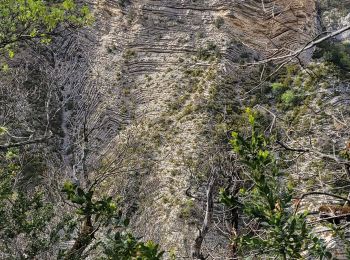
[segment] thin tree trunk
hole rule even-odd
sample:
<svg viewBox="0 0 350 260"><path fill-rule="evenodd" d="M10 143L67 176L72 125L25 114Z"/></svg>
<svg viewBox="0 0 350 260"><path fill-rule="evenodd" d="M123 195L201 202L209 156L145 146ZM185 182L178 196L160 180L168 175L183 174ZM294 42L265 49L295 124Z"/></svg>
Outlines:
<svg viewBox="0 0 350 260"><path fill-rule="evenodd" d="M67 253L64 259L65 260L71 260L80 259L81 256L84 251L89 245L94 238L94 229L92 223L91 216L86 216L86 218L77 237L73 246L72 247Z"/></svg>
<svg viewBox="0 0 350 260"><path fill-rule="evenodd" d="M195 259L205 259L205 258L201 252L201 248L205 237L209 229L209 225L211 224L213 213L213 190L216 179L216 178L212 176L209 181L206 193L207 198L206 207L205 217L201 228L195 240L194 248L193 250L192 257Z"/></svg>

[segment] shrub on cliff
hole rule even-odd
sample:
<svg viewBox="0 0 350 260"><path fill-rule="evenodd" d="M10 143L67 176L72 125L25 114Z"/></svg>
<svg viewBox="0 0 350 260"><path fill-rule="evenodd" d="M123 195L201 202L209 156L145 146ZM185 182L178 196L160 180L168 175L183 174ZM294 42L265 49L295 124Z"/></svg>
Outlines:
<svg viewBox="0 0 350 260"><path fill-rule="evenodd" d="M285 185L283 181L284 177L279 164L274 155L269 149L271 139L260 132L256 119L255 113L251 110L247 110L251 129L251 133L246 137L236 132L232 133L231 145L233 149L238 156L246 173L250 183L249 188L243 187L239 193L238 198L234 198L224 190L221 191L221 201L229 207L239 207L243 213L246 223L251 223L250 228L237 237L235 242L238 246L238 252L245 256L255 254L274 257L278 259L301 259L306 252L321 259L327 257L331 258L331 254L327 250L322 240L318 238L313 234L311 229L307 224L308 212L302 213L292 211L292 202L293 188Z"/></svg>

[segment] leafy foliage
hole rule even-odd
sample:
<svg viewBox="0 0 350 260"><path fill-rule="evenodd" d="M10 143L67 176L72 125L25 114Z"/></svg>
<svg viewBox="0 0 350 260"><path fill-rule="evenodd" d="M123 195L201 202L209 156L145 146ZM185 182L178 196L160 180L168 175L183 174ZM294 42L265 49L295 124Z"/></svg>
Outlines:
<svg viewBox="0 0 350 260"><path fill-rule="evenodd" d="M300 105L305 98L305 93L306 89L302 85L299 80L301 72L294 65L290 65L283 69L280 75L278 75L278 82L271 83L271 88L273 96L277 102L277 107L278 107L284 110L287 110L293 107Z"/></svg>
<svg viewBox="0 0 350 260"><path fill-rule="evenodd" d="M96 200L94 198L94 190L91 189L86 192L81 188L70 182L66 182L62 191L66 193L69 200L78 205L77 213L87 220L84 225L90 225L91 230L88 233L80 232L77 241L81 240L80 245L83 248L88 246L92 241L94 237L93 234L94 230L98 230L100 226L103 226L110 229L125 229L129 223L129 219L123 219L122 215L112 197L108 197ZM101 245L104 256L102 259L112 259L125 260L129 259L146 260L150 259L155 260L161 259L163 252L159 252L159 246L151 241L145 243L140 241L128 232L118 230L117 232L108 232L107 237L104 241L98 241L95 245ZM78 255L68 253L69 258L76 257ZM80 248L74 248L74 252L79 252ZM91 223L87 224L87 221L91 221Z"/></svg>
<svg viewBox="0 0 350 260"><path fill-rule="evenodd" d="M21 42L34 39L39 39L41 42L46 43L50 42L50 36L58 26L63 28L69 26L82 26L91 23L93 18L87 6L79 7L73 0L53 1L31 0L2 0L0 3L0 50L2 54L7 53L7 58L13 58L15 52L15 47Z"/></svg>
<svg viewBox="0 0 350 260"><path fill-rule="evenodd" d="M140 260L157 260L161 259L164 252L159 250L159 245L158 245L151 241L145 243L141 242L130 233L126 232L118 232L113 235L110 235L106 241L102 245L105 256L101 259L116 260L127 260L131 259Z"/></svg>
<svg viewBox="0 0 350 260"><path fill-rule="evenodd" d="M350 71L350 47L349 43L340 43L327 41L322 43L318 46L318 50L314 53L314 58L319 58L323 57L325 61L326 61L337 66L340 70L345 71Z"/></svg>
<svg viewBox="0 0 350 260"><path fill-rule="evenodd" d="M64 184L62 191L67 195L67 199L77 207L75 213L59 216L55 213L53 204L45 199L43 190L38 186L31 192L18 189L16 182L17 175L21 170L18 160L19 149L9 149L4 153L0 153L0 161L1 165L0 172L0 243L1 259L33 259L48 254L52 256L56 254L67 259L81 259L85 249L89 254L94 252L87 249L95 239L94 234L102 228L106 229L106 235L102 232L95 244L102 246L103 259L140 259L145 260L150 259L154 260L161 259L163 252L159 251L159 246L151 241L145 243L136 238L129 232L124 231L130 222L122 218L122 214L112 197L97 198L93 189L85 190L69 181ZM72 234L76 234L74 246L65 252L61 249L57 251L58 245L62 242L72 239Z"/></svg>
<svg viewBox="0 0 350 260"><path fill-rule="evenodd" d="M91 217L93 219L92 226L96 231L101 227L106 227L109 231L104 240L102 235L102 239L96 240L96 245L101 245L103 257L100 259L136 259L145 260L149 259L156 260L161 259L163 252L159 250L159 246L151 241L145 243L136 238L129 232L122 231L128 226L129 222L127 219L122 219L121 214L111 197L105 198L98 200L93 200L93 191L86 192L82 189L70 183L65 183L63 190L67 195L69 200L78 206L75 216L64 215L61 221L55 224L51 223L53 219L59 217L55 215L54 209L52 204L45 201L41 192L37 192L31 195L19 191L15 191L10 187L13 180L9 180L2 178L0 182L1 186L0 213L0 247L3 259L14 259L11 257L26 258L31 258L39 256L43 253L52 251L54 246L61 242L71 238L71 234L78 231L78 235L75 239L76 243L84 250L79 251L73 246L73 251L77 254L71 254L70 250L65 253L59 251L59 255L68 257L68 259L79 259L85 249L91 244L94 239L94 233L79 231L79 226L76 221L80 222L86 226L86 219ZM22 250L20 252L15 245L16 239L21 241ZM119 231L113 232L110 231L116 229ZM65 236L61 236L64 232ZM7 171L7 176L10 176Z"/></svg>
<svg viewBox="0 0 350 260"><path fill-rule="evenodd" d="M0 169L0 250L3 254L1 259L8 259L28 257L32 258L47 250L56 242L56 235L58 230L53 229L51 230L47 228L54 215L53 205L49 203L44 203L43 194L39 187L34 192L27 192L17 189L15 184L17 176L21 169L18 160L18 150L14 149L10 149L5 153L0 155L0 162L2 166ZM21 248L16 248L16 241L21 240Z"/></svg>
<svg viewBox="0 0 350 260"><path fill-rule="evenodd" d="M288 90L282 94L281 99L284 103L288 105L292 105L293 103L296 99L296 97L293 91L292 90Z"/></svg>
<svg viewBox="0 0 350 260"><path fill-rule="evenodd" d="M80 187L70 182L66 182L63 187L62 191L66 193L69 200L75 204L79 205L77 212L77 214L85 216L90 216L94 215L98 221L102 221L107 223L113 218L118 218L120 214L117 214L117 207L115 202L113 202L112 197L103 198L99 200L94 201L93 197L94 193L94 190L89 190L86 192Z"/></svg>
<svg viewBox="0 0 350 260"><path fill-rule="evenodd" d="M276 256L280 259L297 259L302 258L304 251L321 258L332 256L326 249L321 240L314 236L306 223L308 213L296 213L291 210L293 190L289 187L283 186L283 174L274 156L268 149L272 139L261 134L257 125L254 112L248 109L247 112L251 129L250 136L245 137L236 132L232 133L231 143L234 151L240 156L240 159L246 170L253 185L249 192L241 188L239 198L232 197L223 190L221 192L221 201L230 207L237 206L241 208L246 216L252 221L256 223L256 231L241 235L237 241L240 247L240 253L252 250L256 250L259 254Z"/></svg>
<svg viewBox="0 0 350 260"><path fill-rule="evenodd" d="M208 42L206 47L204 48L200 47L197 51L197 58L200 60L206 60L204 61L210 60L212 61L216 59L214 58L220 58L221 56L220 51L217 45L213 42Z"/></svg>

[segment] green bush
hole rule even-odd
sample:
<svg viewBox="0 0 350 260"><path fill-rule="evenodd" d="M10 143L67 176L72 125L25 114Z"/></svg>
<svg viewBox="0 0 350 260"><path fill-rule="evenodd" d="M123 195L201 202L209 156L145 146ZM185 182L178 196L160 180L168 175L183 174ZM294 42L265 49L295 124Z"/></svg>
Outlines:
<svg viewBox="0 0 350 260"><path fill-rule="evenodd" d="M276 83L272 83L271 86L272 90L274 94L279 95L283 93L286 89L286 86L284 84L277 82Z"/></svg>
<svg viewBox="0 0 350 260"><path fill-rule="evenodd" d="M282 94L281 99L284 103L284 104L289 105L287 106L293 105L296 100L296 96L295 94L292 90L288 90Z"/></svg>
<svg viewBox="0 0 350 260"><path fill-rule="evenodd" d="M130 233L126 232L118 232L109 236L106 241L101 244L103 249L104 255L100 260L129 260L133 259L138 260L158 260L162 259L164 252L159 250L159 245L151 241L141 242Z"/></svg>
<svg viewBox="0 0 350 260"><path fill-rule="evenodd" d="M326 41L317 46L319 47L318 48L314 54L314 58L324 58L324 60L336 66L341 70L346 71L350 71L350 44L348 43L343 43Z"/></svg>
<svg viewBox="0 0 350 260"><path fill-rule="evenodd" d="M94 188L86 190L70 182L66 182L62 190L67 196L68 201L74 206L74 210L65 214L55 212L53 204L47 201L43 188L37 185L34 191L28 191L17 187L17 179L22 170L20 162L19 149L10 149L0 153L0 247L2 253L11 257L3 259L43 259L42 256L49 254L54 258L63 259L82 259L98 246L103 245L101 251L107 258L102 259L133 259L156 260L160 259L163 253L159 251L159 246L151 242L144 243L138 238L133 237L130 232L122 232L127 228L129 221L123 218L121 212L111 197L96 196ZM71 239L75 240L73 246L67 250L57 248L61 243ZM32 164L30 171L40 170L41 165ZM107 232L102 232L96 239L95 234L103 226ZM0 135L6 133L6 128L0 127ZM17 246L20 241L20 248ZM85 250L90 246L90 250Z"/></svg>
<svg viewBox="0 0 350 260"><path fill-rule="evenodd" d="M234 196L224 189L220 192L221 200L226 206L239 208L245 215L247 224L251 221L256 223L259 228L253 232L248 231L236 238L236 242L239 246L238 250L241 255L245 257L253 251L258 253L260 257L280 259L303 259L302 253L306 251L310 254L320 258L331 258L331 254L327 251L325 246L322 241L313 234L307 224L307 213L295 213L291 210L293 193L293 188L289 185L283 184L283 172L273 154L269 150L272 139L265 136L262 133L256 122L256 114L248 109L247 112L251 129L251 133L246 138L237 132L233 132L231 142L232 148L239 157L243 167L247 173L250 181L249 188L249 192L242 188L238 196Z"/></svg>
<svg viewBox="0 0 350 260"><path fill-rule="evenodd" d="M127 61L137 56L137 55L136 51L131 49L127 49L123 54L123 58Z"/></svg>
<svg viewBox="0 0 350 260"><path fill-rule="evenodd" d="M220 29L224 24L225 21L224 20L222 17L217 17L214 22L214 24L216 27L216 28Z"/></svg>
<svg viewBox="0 0 350 260"><path fill-rule="evenodd" d="M215 60L215 58L219 58L221 57L220 50L217 45L213 42L209 41L211 42L208 42L206 47L205 48L201 47L197 50L197 55L198 59L203 60Z"/></svg>

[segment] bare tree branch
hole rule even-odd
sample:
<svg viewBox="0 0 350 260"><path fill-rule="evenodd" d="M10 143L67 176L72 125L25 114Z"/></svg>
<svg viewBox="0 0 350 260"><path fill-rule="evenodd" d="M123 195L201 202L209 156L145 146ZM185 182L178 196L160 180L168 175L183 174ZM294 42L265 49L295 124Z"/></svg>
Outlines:
<svg viewBox="0 0 350 260"><path fill-rule="evenodd" d="M285 149L291 151L303 153L309 152L314 153L320 156L320 157L330 159L335 161L340 164L350 165L350 161L345 160L333 155L326 154L318 151L307 148L294 148L290 147L282 142L281 141L277 141L277 143Z"/></svg>
<svg viewBox="0 0 350 260"><path fill-rule="evenodd" d="M37 138L32 140L22 141L24 142L10 143L2 145L0 145L0 150L5 150L11 148L25 146L25 145L41 143L45 142L52 137L52 133L50 132L49 131L49 135L41 137L42 138Z"/></svg>
<svg viewBox="0 0 350 260"><path fill-rule="evenodd" d="M350 30L350 25L348 25L325 36L317 40L312 41L307 44L302 48L295 51L289 54L276 57L272 57L255 63L250 63L245 65L259 65L267 63L273 61L283 60L285 59L292 58L292 59L297 57L303 52L314 47L319 44L342 33L348 30Z"/></svg>
<svg viewBox="0 0 350 260"><path fill-rule="evenodd" d="M301 202L305 197L312 195L324 195L336 198L343 200L347 202L350 202L350 200L347 198L334 194L323 192L307 192L309 193L305 193L299 198L297 198L298 202L297 201L296 207L294 211L295 214L298 210Z"/></svg>

